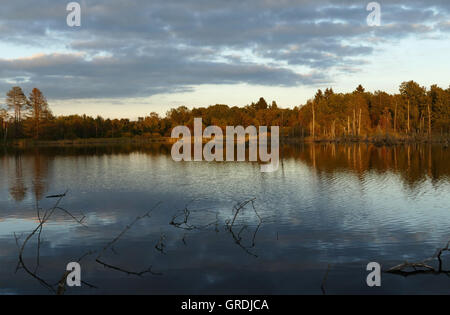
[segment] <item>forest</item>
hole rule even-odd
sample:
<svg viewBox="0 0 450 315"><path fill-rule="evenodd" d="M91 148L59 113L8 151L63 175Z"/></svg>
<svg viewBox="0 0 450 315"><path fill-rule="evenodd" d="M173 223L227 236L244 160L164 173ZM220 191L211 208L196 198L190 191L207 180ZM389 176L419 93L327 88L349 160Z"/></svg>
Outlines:
<svg viewBox="0 0 450 315"><path fill-rule="evenodd" d="M0 107L0 136L4 144L16 139L53 140L104 138L146 138L169 137L173 127L180 125L192 127L194 118L202 118L204 126L215 125L223 128L227 126L279 126L283 137L301 138L317 140L335 140L344 139L361 140L377 137L397 139L448 139L450 128L450 87L446 89L433 85L428 89L413 81L401 83L397 94L390 94L382 91L368 92L360 84L352 93L337 93L331 88L327 88L323 91L319 89L315 95L304 104L289 108L279 108L275 100L268 104L262 96L257 102L241 107L218 104L207 107L196 107L192 109L182 106L169 110L164 117L154 112L145 117L140 117L136 120L104 118L100 116L94 117L83 115L57 116L53 115L45 96L38 88L34 88L27 97L21 87L13 87L6 94L6 104Z"/></svg>

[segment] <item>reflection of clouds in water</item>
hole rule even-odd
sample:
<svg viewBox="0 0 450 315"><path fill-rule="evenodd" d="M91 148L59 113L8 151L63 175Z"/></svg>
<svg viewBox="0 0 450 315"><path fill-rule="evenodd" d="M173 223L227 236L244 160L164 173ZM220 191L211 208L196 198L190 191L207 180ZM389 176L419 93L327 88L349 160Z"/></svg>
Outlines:
<svg viewBox="0 0 450 315"><path fill-rule="evenodd" d="M130 154L94 153L50 156L40 155L38 164L47 159L45 171L32 171L36 166L34 153L22 157L22 177L27 185L33 185L33 175L48 184L49 193L56 193L67 186L71 190L62 205L76 214L79 208L86 216L87 229L69 221L60 213L44 228L42 254L55 259L55 264L64 265L66 257L78 257L86 251L100 248L120 233L125 226L154 206L157 201L162 201L162 205L154 211L150 219L140 222L117 244L118 255L109 252L111 260L125 266L133 264L139 269L150 264L163 273L166 284L160 287L178 288L187 293L193 281L198 281L196 288L226 288L233 280L243 288L250 288L244 281L282 277L282 271L302 273L309 269L313 278L313 270L329 263L344 264L359 263L373 257L382 260L422 259L424 252L432 251L446 241L450 215L448 211L450 184L439 172L446 174L445 167L436 166L435 177L414 176L415 180L409 183L403 172L421 173L421 169L404 171L401 167L385 166L389 158L372 160L376 164L371 168L367 166L370 151L345 149L341 158L338 148L334 151L335 157L329 155L326 147L315 151L315 162L311 164L311 150L306 150L285 154L283 165L277 173L261 174L256 163L174 163L168 155L143 151ZM9 191L0 191L2 209L0 213L0 239L9 248L2 247L2 260L13 261L17 251L12 232L27 232L36 226L36 213L33 200L16 203L8 198ZM234 241L224 228L225 221L232 216L233 204L256 197L255 205L264 222L257 236L255 251L257 259L246 254ZM221 227L217 233L213 225L205 230L183 231L168 225L176 212L185 208L186 204L192 212L191 223L197 225L207 224L215 220L217 212ZM1 165L9 165L7 178L0 179L3 184L13 184L17 178L14 164L17 159L13 156L0 156ZM258 223L250 206L238 218L238 224L253 227ZM130 279L123 288L130 287L141 281L153 289L160 280L150 279ZM154 248L162 233L166 236L164 256ZM291 276L284 279L286 286L295 291L298 285ZM4 272L0 273L0 278L9 279L9 287L14 288L14 277ZM107 272L109 282L119 278L116 274ZM105 271L101 270L101 276L91 275L94 280L101 282ZM53 202L43 199L40 204L46 209ZM251 240L251 234L245 231L242 235ZM402 153L400 149L397 153L397 164ZM242 271L251 275L238 277ZM87 268L97 268L88 262ZM319 283L324 273L319 272ZM183 281L175 279L174 275L181 277ZM412 168L422 165L411 163ZM182 240L186 233L185 244Z"/></svg>
<svg viewBox="0 0 450 315"><path fill-rule="evenodd" d="M78 239L77 232L79 225L61 220L60 222L50 222L45 225L45 234L42 235L45 241L52 249L62 245L67 246ZM10 240L14 240L14 232L19 239L19 243L32 231L36 228L39 223L37 220L19 219L8 219L0 222L0 239L3 241Z"/></svg>
<svg viewBox="0 0 450 315"><path fill-rule="evenodd" d="M18 234L22 233L26 233L31 231L37 226L38 222L37 220L19 219L8 219L0 221L0 236L1 238L12 237L14 233Z"/></svg>
<svg viewBox="0 0 450 315"><path fill-rule="evenodd" d="M364 167L366 159L375 153L381 171L386 160L380 160L379 156L386 156L385 152L368 151L366 147L358 146L356 151L350 146L342 146L328 152L328 146L321 146L313 152L307 148L295 154L288 151L282 171L272 174L260 174L258 166L248 163L173 163L167 155L156 155L137 152L131 154L74 156L54 159L51 163L54 175L47 180L55 187L70 186L72 191L69 199L75 208L95 209L95 216L91 220L106 218L105 222L93 221L96 225L113 224L107 220L120 220L138 213L144 206L145 200L163 200L169 212L174 212L193 198L203 199L203 204L218 213L222 221L230 215L233 203L251 196L256 196L259 210L263 216L285 225L313 227L317 230L323 230L317 219L334 226L334 230L367 232L373 240L385 237L385 233L403 229L413 230L427 229L429 233L443 232L446 220L436 220L428 216L424 209L433 207L436 215L445 219L447 215L441 205L445 202L448 183L431 184L425 179L421 179L412 192L408 186L402 185L403 177L400 173L380 172L372 170L361 173L348 171L348 167ZM315 153L315 170L309 163L311 152ZM328 164L334 166L328 166L322 161L324 156L328 159ZM399 150L397 154L397 165L402 151ZM248 212L244 212L240 218L244 219ZM416 213L411 219L411 211Z"/></svg>
<svg viewBox="0 0 450 315"><path fill-rule="evenodd" d="M85 222L90 225L99 226L104 226L111 225L118 222L119 218L116 216L111 215L107 213L103 214L105 215L100 215L96 213L90 213L86 215L86 217Z"/></svg>

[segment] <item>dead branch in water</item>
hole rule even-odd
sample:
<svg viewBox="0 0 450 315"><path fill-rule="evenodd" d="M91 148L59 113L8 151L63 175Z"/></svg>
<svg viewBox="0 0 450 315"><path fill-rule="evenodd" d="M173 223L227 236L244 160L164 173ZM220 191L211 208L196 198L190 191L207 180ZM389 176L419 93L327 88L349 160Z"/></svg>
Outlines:
<svg viewBox="0 0 450 315"><path fill-rule="evenodd" d="M181 240L186 247L187 245L186 239L187 233L194 230L204 230L214 225L216 232L219 232L219 221L218 212L215 212L207 210L191 210L188 208L189 202L183 210L177 211L173 216L169 224L176 228L181 229L187 231L183 236ZM203 214L206 212L215 213L216 220L212 222L202 225L196 225L189 222L192 213L196 213L199 212ZM159 243L154 247L161 252L164 253L159 247L160 243Z"/></svg>
<svg viewBox="0 0 450 315"><path fill-rule="evenodd" d="M131 271L105 262L101 259L102 255L116 243L117 243L124 234L128 231L139 221L145 218L150 218L153 211L155 209L162 203L158 202L154 207L143 215L136 218L133 222L128 225L111 241L105 245L96 258L96 262L102 265L103 267L115 270L126 274L131 275L141 276L147 273L151 273L153 275L162 275L159 273L152 271L152 266L142 271Z"/></svg>
<svg viewBox="0 0 450 315"><path fill-rule="evenodd" d="M259 256L249 250L255 247L256 236L263 221L261 217L258 213L255 207L254 203L256 198L251 199L237 203L233 208L234 215L232 219L226 221L226 227L232 236L236 244L244 250L248 254L256 258ZM236 219L238 216L245 208L249 203L251 203L253 210L259 220L259 222L253 234L252 241L251 245L247 246L242 244L242 239L241 235L243 231L248 229L248 225L243 225L237 234L234 232L233 228L236 222Z"/></svg>
<svg viewBox="0 0 450 315"><path fill-rule="evenodd" d="M210 212L212 211L204 210L190 210L188 209L188 205L186 205L184 209L175 213L171 220L169 224L177 228L189 231L196 230L202 230L207 228L213 225L215 225L217 230L218 220L218 215L216 212L216 220L207 224L199 226L189 223L189 218L190 220L191 213L200 212L204 213L206 212Z"/></svg>
<svg viewBox="0 0 450 315"><path fill-rule="evenodd" d="M437 250L435 254L431 257L424 260L420 262L410 262L406 261L403 263L393 267L387 270L386 273L396 274L401 275L406 277L411 275L424 274L435 274L433 275L444 274L450 276L450 270L443 270L442 264L443 265L441 256L445 252L450 250L450 240L446 246ZM438 263L438 268L431 266L430 262L437 259Z"/></svg>
<svg viewBox="0 0 450 315"><path fill-rule="evenodd" d="M54 205L50 208L44 211L43 216L41 213L41 209L36 203L37 218L39 223L35 229L29 234L27 236L20 246L19 242L22 236L18 237L14 232L15 241L19 251L18 262L16 269L16 272L21 269L34 278L43 286L51 292L55 294L64 294L67 277L70 273L70 271L65 271L62 277L57 283L53 284L50 283L37 274L40 263L41 234L44 226L57 211L61 211L73 219L72 220L84 227L88 227L84 223L85 215L83 215L81 219L76 218L71 212L61 207L60 204L63 198L67 195L68 191L64 192L66 193L45 197L50 199L53 198L57 199ZM106 263L100 259L103 254L108 248L112 248L115 243L135 224L140 220L147 217L150 217L151 212L160 204L158 203L155 207L143 215L138 217L110 242L105 245L101 251L90 251L82 255L78 260L79 262L88 256L100 252L95 261L105 267L131 275L141 276L147 273L151 273L155 275L160 275L160 273L153 272L150 268L139 272L131 271ZM24 255L26 247L29 242L36 234L37 238L37 250L36 265L33 272L25 262ZM91 288L97 288L97 287L85 281L80 282Z"/></svg>
<svg viewBox="0 0 450 315"><path fill-rule="evenodd" d="M227 227L231 230L240 211L244 209L245 208L247 204L251 203L255 212L258 217L260 221L262 221L261 218L256 211L256 209L254 206L254 202L256 199L257 198L253 198L242 202L237 203L233 208L234 215L231 221L230 220L227 220L226 225L227 223Z"/></svg>
<svg viewBox="0 0 450 315"><path fill-rule="evenodd" d="M331 268L331 266L329 263L325 274L321 284L321 290L324 296L325 294L326 296L326 292L325 287L328 277L329 272Z"/></svg>
<svg viewBox="0 0 450 315"><path fill-rule="evenodd" d="M35 273L37 273L40 263L40 249L41 241L42 225L39 231L37 239L38 241L37 247L36 262L36 266L34 272ZM36 200L36 207L37 215L39 223L41 223L40 210L41 210Z"/></svg>
<svg viewBox="0 0 450 315"><path fill-rule="evenodd" d="M253 198L238 203L233 206L233 218L225 220L225 230L229 232L236 244L244 250L248 254L255 257L259 257L250 251L250 249L255 247L256 236L263 222L262 218L257 211L254 203L257 198ZM187 203L184 209L179 211L174 214L169 224L177 228L188 231L199 230L204 230L214 225L214 229L218 234L219 230L219 214L220 213L206 210L190 210ZM254 212L259 221L253 233L250 245L245 245L242 243L243 239L242 235L245 232L250 230L248 225L242 225L239 230L235 230L236 221L239 216L249 204L251 204ZM215 213L216 220L203 225L196 225L191 222L192 214L198 212L203 214L206 212ZM164 243L160 240L156 246L156 249L164 253L162 250ZM186 240L187 233L184 234L181 240L185 246L187 245Z"/></svg>
<svg viewBox="0 0 450 315"><path fill-rule="evenodd" d="M68 215L76 222L81 225L86 226L83 222L86 217L83 215L84 216L80 219L78 219L74 216L67 210L61 207L57 207L57 209L62 211Z"/></svg>
<svg viewBox="0 0 450 315"><path fill-rule="evenodd" d="M16 239L16 243L19 247L19 251L18 264L16 270L23 269L27 273L38 281L42 285L50 291L57 294L59 290L56 290L53 285L50 284L38 275L37 272L39 262L40 242L40 238L43 226L49 220L56 210L59 210L59 205L62 200L66 195L68 191L67 190L64 194L52 196L50 197L59 199L55 203L55 205L51 208L46 210L42 218L41 219L39 206L37 207L38 217L39 223L37 227L28 235L20 247L19 245L19 241L15 234L14 235ZM26 246L28 243L37 232L38 234L38 248L37 265L34 271L33 271L26 265L23 257Z"/></svg>
<svg viewBox="0 0 450 315"><path fill-rule="evenodd" d="M151 265L149 268L142 271L137 272L128 270L112 265L105 263L98 259L96 259L96 262L102 265L106 268L112 269L126 274L129 275L133 275L141 277L142 276L147 273L149 273L153 275L162 275L162 273L154 272Z"/></svg>
<svg viewBox="0 0 450 315"><path fill-rule="evenodd" d="M171 221L169 224L181 229L190 230L192 230L196 228L195 226L188 224L188 222L190 214L190 211L186 206L185 209L183 209L181 213L177 213L173 216ZM183 217L182 221L177 221L178 218L182 216Z"/></svg>
<svg viewBox="0 0 450 315"><path fill-rule="evenodd" d="M156 250L157 250L163 254L165 254L164 249L165 245L164 240L165 242L166 236L163 234L161 234L159 240L155 246Z"/></svg>

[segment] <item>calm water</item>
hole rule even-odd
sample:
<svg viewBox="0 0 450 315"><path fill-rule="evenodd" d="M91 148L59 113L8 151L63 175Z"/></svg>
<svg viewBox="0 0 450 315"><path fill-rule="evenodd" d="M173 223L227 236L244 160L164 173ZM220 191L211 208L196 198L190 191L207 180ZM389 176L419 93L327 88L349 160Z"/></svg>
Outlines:
<svg viewBox="0 0 450 315"><path fill-rule="evenodd" d="M368 288L366 284L366 265L372 261L379 262L385 269L407 261L420 261L433 255L436 249L444 246L450 238L450 150L439 146L403 146L388 148L362 145L301 145L282 148L282 164L276 173L261 173L258 163L175 163L170 156L170 148L163 145L68 148L45 148L26 150L3 150L0 155L0 293L51 293L46 287L22 268L16 271L19 253L14 232L20 247L30 232L38 226L37 207L42 208L40 216L57 201L44 197L69 191L60 204L77 218L85 217L83 227L62 211L55 211L41 231L39 247L36 234L28 243L23 253L24 262L39 278L52 285L62 279L67 263L81 259L82 280L96 287L68 288L66 293L212 294L322 294L321 284L327 294L354 293L450 293L450 278L444 274L419 274L406 277L382 273L382 288ZM139 220L105 251L101 250L138 217L158 204L149 217ZM233 217L233 206L254 198L254 210L251 202L239 211L231 230L227 229ZM150 267L155 274L146 273L141 276L125 274L123 270L139 272ZM444 256L444 268L450 270L450 255ZM108 268L96 261L100 253L102 262L122 270Z"/></svg>

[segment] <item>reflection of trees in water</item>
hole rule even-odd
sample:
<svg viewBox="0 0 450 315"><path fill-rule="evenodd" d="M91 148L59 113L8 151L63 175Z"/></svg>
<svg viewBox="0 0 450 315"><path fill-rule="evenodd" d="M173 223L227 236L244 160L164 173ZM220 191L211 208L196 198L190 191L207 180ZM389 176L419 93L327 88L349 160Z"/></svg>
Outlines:
<svg viewBox="0 0 450 315"><path fill-rule="evenodd" d="M170 146L158 143L142 145L130 144L111 146L87 146L47 147L27 149L18 148L13 150L14 158L14 177L9 179L9 191L12 198L17 202L23 201L26 197L28 190L27 183L31 183L32 192L36 200L41 200L44 196L48 189L47 182L49 167L49 161L56 156L96 156L128 154L136 152L154 156L162 155L170 155Z"/></svg>
<svg viewBox="0 0 450 315"><path fill-rule="evenodd" d="M137 144L129 143L131 144L119 144L115 145L107 144L103 145L99 144L93 145L79 145L48 147L26 148L14 148L14 153L18 154L19 153L25 156L32 156L38 152L42 156L50 157L61 156L65 157L72 156L93 156L126 155L134 152L157 156L160 155L171 155L171 144L159 143Z"/></svg>
<svg viewBox="0 0 450 315"><path fill-rule="evenodd" d="M38 150L35 150L35 153L33 157L33 170L32 189L34 194L35 200L41 200L44 196L47 190L46 179L48 175L48 156L43 155L42 156Z"/></svg>
<svg viewBox="0 0 450 315"><path fill-rule="evenodd" d="M20 154L16 154L18 155L15 155L15 176L9 189L10 194L13 199L18 202L23 201L25 198L27 190L27 188L24 183L23 174L22 156Z"/></svg>
<svg viewBox="0 0 450 315"><path fill-rule="evenodd" d="M325 174L330 174L342 171L353 171L361 180L367 171L375 171L380 173L393 172L399 174L406 183L413 188L428 178L437 181L444 177L450 177L450 149L440 145L420 144L408 144L393 146L383 146L379 147L373 144L363 143L338 144L333 143L286 145L281 148L280 156L283 168L283 159L292 159L302 161L318 172ZM23 177L22 164L22 158L31 157L33 174L31 181L36 199L41 199L47 190L46 183L49 160L59 156L98 156L127 155L131 153L140 153L149 156L165 156L170 158L171 145L163 143L152 143L148 144L133 144L78 146L46 147L30 149L14 149L15 159L15 168L16 176L10 187L11 196L17 201L21 201L25 198L27 190Z"/></svg>
<svg viewBox="0 0 450 315"><path fill-rule="evenodd" d="M16 153L14 160L15 167L14 170L14 178L11 182L9 190L11 196L16 202L20 202L25 199L28 189L25 183L29 181L31 182L32 191L36 201L41 200L43 197L47 189L46 181L48 174L48 163L49 157L41 154L38 150L35 150L30 160L28 156L21 153ZM29 178L25 176L30 173ZM28 168L28 172L23 170Z"/></svg>
<svg viewBox="0 0 450 315"><path fill-rule="evenodd" d="M408 185L414 186L426 179L427 177L435 181L450 176L450 150L442 146L425 144L409 144L394 146L388 146L378 147L372 144L359 143L353 144L341 144L329 143L327 144L309 144L302 146L286 146L282 148L282 157L285 159L291 158L300 160L306 163L319 172L328 173L332 173L342 171L351 171L361 176L369 170L381 173L390 172L398 173Z"/></svg>

